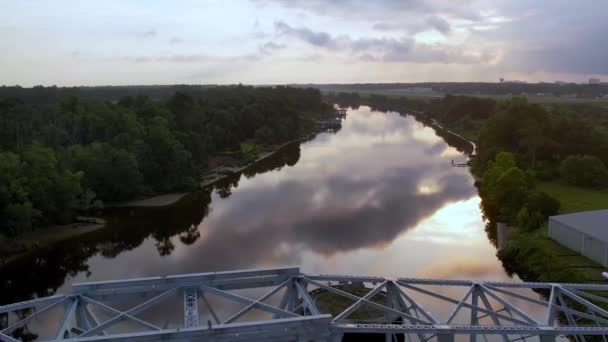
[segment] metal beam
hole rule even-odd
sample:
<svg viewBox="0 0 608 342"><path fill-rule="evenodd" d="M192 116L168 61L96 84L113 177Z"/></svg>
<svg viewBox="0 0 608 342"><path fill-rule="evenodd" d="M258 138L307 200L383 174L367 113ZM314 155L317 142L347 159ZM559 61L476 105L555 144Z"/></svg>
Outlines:
<svg viewBox="0 0 608 342"><path fill-rule="evenodd" d="M255 307L268 312L278 314L282 316L291 317L297 317L300 315L287 311L283 310L267 304L255 301L251 299L233 293L202 285L201 287L204 291L215 294L234 301L243 304L251 304L253 303Z"/></svg>
<svg viewBox="0 0 608 342"><path fill-rule="evenodd" d="M123 316L128 318L151 330L162 330L156 326L125 313L112 307L102 303L89 298L83 295L80 295L80 299L90 304L96 305L101 307L118 315L114 317L121 317ZM107 321L98 325L95 329L100 326L105 324L110 321L114 321L111 319ZM97 332L103 333L103 330ZM84 333L88 333L90 331Z"/></svg>
<svg viewBox="0 0 608 342"><path fill-rule="evenodd" d="M12 312L28 308L39 306L46 304L51 305L57 304L67 297L63 294L61 295L57 295L46 297L29 300L12 304L4 305L0 306L0 314Z"/></svg>
<svg viewBox="0 0 608 342"><path fill-rule="evenodd" d="M70 300L63 315L50 315L57 323L56 339L65 338L71 341L154 341L203 339L216 342L235 340L278 341L303 339L335 342L344 333L376 333L384 335L388 341L403 336L410 342L417 337L424 342L435 336L439 342L450 342L455 334L468 335L474 340L476 336L497 335L507 342L510 335L520 335L523 340L531 336L539 336L542 342L549 342L559 335L568 335L585 342L584 336L608 336L608 311L596 303L608 303L608 298L587 291L608 291L608 285L578 284L479 282L464 280L403 279L396 281L378 277L356 276L302 275L297 268L278 268L274 269L218 272L162 277L155 277L118 281L76 284L71 291L64 295L41 298L0 307L0 314L9 314L35 307L41 310L1 330L0 341L17 341L8 334L34 319L48 314L55 306ZM196 289L217 324L177 329L162 329L136 317L137 313L160 304L165 299L184 289ZM320 315L316 304L307 288L308 284L352 300L354 304L332 318L328 315ZM412 291L456 305L445 322L440 322L422 306L424 302L409 295ZM205 296L205 291L245 306L222 323ZM383 313L379 324L346 324L347 317L366 304ZM123 319L132 321L152 331L134 331L120 334L108 329ZM365 295L358 296L339 289L334 285L351 283L374 285ZM425 289L425 285L442 286L448 288L468 288L464 296L455 298ZM550 289L548 302L510 291L514 289ZM520 301L509 302L513 298L534 304L546 310L541 321L537 322L528 312L526 306L516 306ZM273 319L243 322L237 321L253 309L259 309L273 314ZM272 287L258 299L250 299L229 290ZM101 324L89 308L92 304L115 315ZM126 311L115 309L123 300L143 299L143 303ZM471 310L470 322L466 324L454 324L455 319L464 307ZM284 288L285 292L277 307L263 302ZM555 318L560 311L566 316L570 325L563 325ZM373 297L386 291L386 303L377 303ZM577 320L590 319L597 326L580 326ZM491 318L491 324L481 324L480 319ZM112 304L101 302L97 298L103 298ZM494 301L504 307L497 309Z"/></svg>
<svg viewBox="0 0 608 342"><path fill-rule="evenodd" d="M568 310L564 310L564 307L567 307L567 302L564 300L562 295L558 292L556 295L559 302L562 306L557 306L559 309L563 311L565 316L566 316L568 323L572 326L576 326L576 322L569 311ZM586 342L586 340L584 336L580 336L574 335L575 341L579 342L581 341Z"/></svg>
<svg viewBox="0 0 608 342"><path fill-rule="evenodd" d="M208 300L207 299L204 293L205 292L201 292L201 298L209 311L211 315L217 324L222 324L218 316Z"/></svg>
<svg viewBox="0 0 608 342"><path fill-rule="evenodd" d="M457 304L457 305L450 314L446 322L448 324L450 324L456 316L462 307L466 302L471 295L473 291L473 286L471 286L464 296Z"/></svg>
<svg viewBox="0 0 608 342"><path fill-rule="evenodd" d="M75 283L72 286L74 292L91 292L109 289L115 291L120 288L137 287L157 288L165 286L177 286L186 287L193 285L217 282L223 280L240 281L244 278L262 279L265 277L290 277L299 274L299 267L291 267L289 268L277 268L254 270L243 270L220 272L175 275L160 277L155 277L137 278L126 280L117 280L93 282Z"/></svg>
<svg viewBox="0 0 608 342"><path fill-rule="evenodd" d="M379 309L383 311L392 313L401 316L406 317L411 320L420 324L432 324L411 315L405 313L385 306L380 304L378 304L372 301L366 301L366 303ZM351 299L356 300L360 299L360 297L356 296L344 291L331 287L325 285L309 279L305 278L306 280L315 285L323 288L330 292L332 292Z"/></svg>
<svg viewBox="0 0 608 342"><path fill-rule="evenodd" d="M483 291L480 291L479 296L479 297L482 301L483 305L489 310L493 310L493 309L486 295ZM501 325L498 319L495 315L489 315L495 326L499 326ZM508 342L509 340L507 336L506 335L502 335L503 341Z"/></svg>
<svg viewBox="0 0 608 342"><path fill-rule="evenodd" d="M0 332L0 333L4 333L9 332L26 324L30 321L36 317L41 315L46 312L52 309L57 305L63 302L69 298L71 297L64 296L64 297L55 301L51 304L46 307L19 321L7 327L1 331Z"/></svg>
<svg viewBox="0 0 608 342"><path fill-rule="evenodd" d="M269 298L275 294L288 284L293 280L290 278L267 293L259 298L254 302L251 303L247 306L223 322L222 324L227 324L231 323L235 321L253 309L259 303ZM280 306L280 309L283 309L284 306Z"/></svg>
<svg viewBox="0 0 608 342"><path fill-rule="evenodd" d="M480 284L481 289L483 289L485 293L486 293L504 306L510 311L512 311L516 313L521 317L527 321L532 324L538 324L538 322L527 314L512 304L508 301L499 296L490 289L482 284Z"/></svg>
<svg viewBox="0 0 608 342"><path fill-rule="evenodd" d="M306 286L301 283L300 279L296 278L298 279L294 279L294 284L303 301L311 314L312 315L319 315L320 313L309 294L306 290Z"/></svg>
<svg viewBox="0 0 608 342"><path fill-rule="evenodd" d="M171 340L186 341L202 339L217 341L224 340L243 340L251 340L252 336L256 340L268 340L273 337L276 338L291 339L295 336L300 332L309 332L309 335L322 335L325 329L329 327L331 319L331 315L322 315L318 316L300 316L293 318L277 319L253 322L233 323L214 327L210 329L207 327L201 327L193 329L170 329L159 332L149 332L118 334L112 336L112 341L164 341ZM99 336L85 338L77 338L70 340L75 342L96 341L102 341L107 339ZM327 330L326 335L330 335L331 331ZM284 338L289 335L291 338Z"/></svg>
<svg viewBox="0 0 608 342"><path fill-rule="evenodd" d="M459 301L450 297L442 295L417 287L402 283L400 285L414 290L428 295L458 305ZM533 325L533 324L522 320L507 316L499 314L495 312L483 308L475 307L477 310L487 314L492 314L499 318L518 324L529 325ZM470 309L473 308L473 305L466 303L462 303L463 306Z"/></svg>
<svg viewBox="0 0 608 342"><path fill-rule="evenodd" d="M69 334L71 325L71 321L78 305L80 299L76 298L72 298L72 300L67 306L62 320L55 336L55 339L58 340L65 339L65 334L67 333L69 339Z"/></svg>
<svg viewBox="0 0 608 342"><path fill-rule="evenodd" d="M199 323L198 291L195 287L194 289L190 288L191 289L184 289L183 293L184 323L184 328L189 328L198 327Z"/></svg>
<svg viewBox="0 0 608 342"><path fill-rule="evenodd" d="M411 297L399 286L397 282L391 281L391 283L395 285L395 286L399 292L400 295L410 302L412 306L416 309L415 312L420 312L429 322L434 323L438 323L438 320L431 315L422 305L418 303Z"/></svg>
<svg viewBox="0 0 608 342"><path fill-rule="evenodd" d="M514 292L509 291L502 288L493 286L486 283L484 285L494 291L497 292L513 297L530 302L530 303L539 304L537 305L547 306L548 304L547 302L533 298Z"/></svg>
<svg viewBox="0 0 608 342"><path fill-rule="evenodd" d="M15 339L10 336L6 335L2 333L0 333L0 341L5 342L20 342L20 341Z"/></svg>
<svg viewBox="0 0 608 342"><path fill-rule="evenodd" d="M161 330L161 329L142 320L136 318L135 315L164 300L168 297L176 293L177 289L176 288L164 292L157 296L124 312L115 309L101 303L97 303L97 305L102 304L104 308L109 308L118 314L118 315L84 332L81 337L91 336L101 331L105 331L113 325L125 319L132 319L150 329L157 330Z"/></svg>
<svg viewBox="0 0 608 342"><path fill-rule="evenodd" d="M565 294L566 295L571 299L581 304L587 308L596 312L604 316L604 317L608 317L608 311L607 311L588 301L569 291L568 289L564 288L560 288L560 292Z"/></svg>
<svg viewBox="0 0 608 342"><path fill-rule="evenodd" d="M342 320L347 317L363 304L366 302L368 302L384 288L386 287L387 281L384 281L374 289L368 292L365 296L361 297L353 304L333 319L334 322L338 322Z"/></svg>
<svg viewBox="0 0 608 342"><path fill-rule="evenodd" d="M545 324L549 326L553 326L555 322L556 314L555 302L556 300L556 292L559 289L555 286L551 286L550 295L548 303L547 313L545 319Z"/></svg>

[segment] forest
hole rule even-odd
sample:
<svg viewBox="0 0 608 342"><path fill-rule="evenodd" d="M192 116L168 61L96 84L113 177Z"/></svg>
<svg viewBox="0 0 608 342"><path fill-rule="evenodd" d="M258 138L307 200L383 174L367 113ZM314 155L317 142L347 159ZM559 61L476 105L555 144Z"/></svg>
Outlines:
<svg viewBox="0 0 608 342"><path fill-rule="evenodd" d="M473 96L486 95L494 96L499 95L515 96L525 94L541 94L545 96L549 95L567 97L575 95L580 98L595 98L604 96L608 94L608 84L604 83L598 84L554 83L534 83L512 82L506 81L504 82L434 82L412 83L371 83L349 84L333 84L311 85L320 89L324 92L367 92L389 94L398 94L409 89L426 89L431 90L436 93L447 94L461 94Z"/></svg>
<svg viewBox="0 0 608 342"><path fill-rule="evenodd" d="M191 190L198 186L201 172L207 167L208 159L219 153L241 149L241 143L273 145L301 137L312 129L314 119L331 113L332 107L323 100L319 91L311 88L271 87L254 87L238 85L217 87L186 86L164 87L120 87L76 88L36 87L32 88L4 87L0 90L0 234L11 237L39 227L72 222L76 214L99 211L104 204L173 191Z"/></svg>

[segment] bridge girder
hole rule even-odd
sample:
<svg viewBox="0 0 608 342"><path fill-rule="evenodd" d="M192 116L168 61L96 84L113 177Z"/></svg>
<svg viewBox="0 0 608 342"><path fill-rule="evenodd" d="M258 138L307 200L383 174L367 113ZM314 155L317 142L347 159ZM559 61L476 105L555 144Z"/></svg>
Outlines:
<svg viewBox="0 0 608 342"><path fill-rule="evenodd" d="M585 341L585 336L601 336L605 342L608 334L608 285L592 284L516 283L458 280L444 280L334 275L310 275L301 273L298 267L206 273L82 283L76 283L68 293L0 306L0 341L17 341L27 333L38 333L30 326L45 316L49 316L42 330L50 331L48 340L87 341L183 341L198 340L219 341L238 340L275 341L339 341L345 333L384 334L387 341L411 340L449 342L463 335L473 342L480 338L499 338L506 342L539 337L542 342L549 342L559 336L572 336L578 341ZM158 316L176 316L169 310L176 299L181 298L181 310L184 318L181 326L158 325ZM251 297L253 289L269 288L262 296ZM337 304L329 309L320 300L322 296ZM233 312L226 312L217 300L237 309ZM521 289L543 291L543 296L530 292L522 293ZM156 309L153 319L145 314ZM201 315L209 319L201 323Z"/></svg>

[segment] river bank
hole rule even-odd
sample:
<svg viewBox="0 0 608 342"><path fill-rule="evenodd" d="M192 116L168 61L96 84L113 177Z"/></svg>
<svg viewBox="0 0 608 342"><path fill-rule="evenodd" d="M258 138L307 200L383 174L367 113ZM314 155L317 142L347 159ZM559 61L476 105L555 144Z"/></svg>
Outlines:
<svg viewBox="0 0 608 342"><path fill-rule="evenodd" d="M547 224L529 233L518 228L507 244L506 248L500 252L499 256L508 268L517 273L526 281L543 281L581 283L607 282L600 274L605 271L605 267L563 246L549 238L547 232ZM542 182L536 185L538 189L547 193L560 201L561 206L560 215L574 212L604 209L608 206L608 190L587 189L563 184L556 182Z"/></svg>
<svg viewBox="0 0 608 342"><path fill-rule="evenodd" d="M575 283L605 283L606 281L601 274L605 270L603 266L561 245L548 237L548 229L546 223L537 229L529 231L514 227L505 244L505 248L498 250L497 255L509 272L517 274L522 280L527 281ZM608 208L608 191L588 189L563 184L557 181L541 182L536 185L536 189L545 192L559 201L561 206L560 214L603 209ZM455 132L447 130L433 119L435 126L460 138L466 140L463 136ZM481 174L476 174L472 168L471 172L478 182L481 178ZM475 160L475 156L471 155L471 159Z"/></svg>
<svg viewBox="0 0 608 342"><path fill-rule="evenodd" d="M514 233L510 235L505 247L497 253L504 266L509 272L516 273L523 279L527 281L574 282L592 283L605 281L600 274L605 268L591 260L572 251L562 246L547 236L547 228L546 224L532 231L524 231L518 228L514 228ZM560 202L561 206L561 213L603 209L608 208L608 191L592 190L579 187L565 185L556 180L552 182L543 182L536 184L535 189L545 192ZM483 167L477 164L477 145L464 136L478 136L479 132L468 132L462 131L457 127L448 128L441 124L431 112L419 111L407 111L407 112L434 129L436 133L451 145L462 151L466 152L470 157L468 164L476 166L470 169L477 182L477 186L481 187L480 179ZM478 126L483 127L483 120Z"/></svg>
<svg viewBox="0 0 608 342"><path fill-rule="evenodd" d="M97 231L105 227L105 224L87 223L73 223L66 225L58 225L35 231L22 234L16 239L0 238L0 244L3 244L2 248L6 248L6 252L0 254L0 266L25 256L38 249L46 248L58 242Z"/></svg>
<svg viewBox="0 0 608 342"><path fill-rule="evenodd" d="M47 248L57 243L88 234L104 228L105 224L93 223L81 223L58 225L25 233L13 239L0 237L0 266L28 255L40 249ZM200 189L207 188L226 179L240 174L259 163L266 160L291 145L309 139L319 132L314 132L297 139L290 140L282 144L271 147L267 146L254 160L238 167L219 166L202 174L201 176ZM174 205L193 192L180 192L153 196L132 201L107 205L105 209L120 208L160 208Z"/></svg>

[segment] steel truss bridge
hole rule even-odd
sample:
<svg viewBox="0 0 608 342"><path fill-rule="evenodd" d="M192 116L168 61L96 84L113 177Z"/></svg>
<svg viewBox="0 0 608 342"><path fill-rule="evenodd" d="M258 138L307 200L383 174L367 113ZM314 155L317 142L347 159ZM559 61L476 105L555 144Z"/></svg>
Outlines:
<svg viewBox="0 0 608 342"><path fill-rule="evenodd" d="M0 306L0 340L13 342L22 340L113 341L233 341L339 341L350 334L377 334L372 337L387 341L451 342L455 340L484 341L515 341L538 340L548 342L564 335L578 342L589 340L605 340L608 334L607 285L536 283L513 283L484 281L442 280L336 275L314 275L301 273L298 267L280 268L192 274L73 284L68 293L8 305Z"/></svg>

